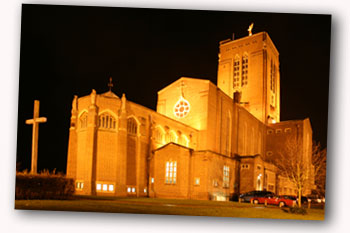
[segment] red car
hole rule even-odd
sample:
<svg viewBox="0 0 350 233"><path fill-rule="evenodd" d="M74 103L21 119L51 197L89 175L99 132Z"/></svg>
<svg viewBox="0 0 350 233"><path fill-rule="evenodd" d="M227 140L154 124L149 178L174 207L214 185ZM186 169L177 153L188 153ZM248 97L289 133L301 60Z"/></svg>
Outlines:
<svg viewBox="0 0 350 233"><path fill-rule="evenodd" d="M253 198L251 200L252 203L257 204L264 204L265 202L270 205L278 205L279 207L288 206L294 206L296 203L296 201L291 198L289 198L285 196L280 196L266 195L265 197L261 197Z"/></svg>

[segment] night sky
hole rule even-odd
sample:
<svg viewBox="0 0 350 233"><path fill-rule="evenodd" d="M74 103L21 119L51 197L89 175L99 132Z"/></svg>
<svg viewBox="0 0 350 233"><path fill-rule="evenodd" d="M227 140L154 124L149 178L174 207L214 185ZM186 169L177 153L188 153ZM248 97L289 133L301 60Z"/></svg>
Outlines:
<svg viewBox="0 0 350 233"><path fill-rule="evenodd" d="M281 121L310 118L315 140L321 142L322 147L327 147L328 84L329 76L331 15L321 15L204 11L97 7L34 5L23 5L22 10L18 123L17 162L19 170L30 169L31 153L31 140L32 126L24 124L26 119L31 119L33 115L33 103L35 99L40 100L40 116L48 117L48 122L39 125L39 139L38 170L47 169L65 172L66 166L71 105L74 95L82 96L90 94L93 88L99 93L108 91L108 80L111 75L114 83L113 92L120 96L124 93L129 100L155 110L157 101L157 92L182 76L207 79L216 84L217 77L218 49L219 41L232 37L233 32L237 39L248 35L247 28L254 21L253 33L264 31L268 32L280 54L281 98Z"/></svg>

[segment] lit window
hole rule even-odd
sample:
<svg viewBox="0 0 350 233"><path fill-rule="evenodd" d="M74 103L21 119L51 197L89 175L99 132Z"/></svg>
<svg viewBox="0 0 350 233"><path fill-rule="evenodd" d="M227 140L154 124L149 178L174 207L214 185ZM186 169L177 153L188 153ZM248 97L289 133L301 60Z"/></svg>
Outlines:
<svg viewBox="0 0 350 233"><path fill-rule="evenodd" d="M174 131L169 132L167 135L167 139L166 137L167 141L166 139L167 143L168 143L172 142L177 143L177 137L178 137Z"/></svg>
<svg viewBox="0 0 350 233"><path fill-rule="evenodd" d="M84 185L84 183L82 182L76 182L76 189L80 189L79 190L83 189Z"/></svg>
<svg viewBox="0 0 350 233"><path fill-rule="evenodd" d="M270 75L270 91L271 89L272 93L275 93L276 89L276 66L271 58Z"/></svg>
<svg viewBox="0 0 350 233"><path fill-rule="evenodd" d="M158 143L163 144L164 142L164 130L163 130L159 127L157 127L154 132L154 140Z"/></svg>
<svg viewBox="0 0 350 233"><path fill-rule="evenodd" d="M144 193L147 193L147 189L145 187L144 189Z"/></svg>
<svg viewBox="0 0 350 233"><path fill-rule="evenodd" d="M177 162L175 161L169 161L167 162L166 163L165 179L165 183L170 184L176 184L177 167Z"/></svg>
<svg viewBox="0 0 350 233"><path fill-rule="evenodd" d="M188 137L182 134L180 138L179 144L187 147L189 146L189 139L187 138Z"/></svg>
<svg viewBox="0 0 350 233"><path fill-rule="evenodd" d="M275 98L276 88L276 66L271 58L270 73L270 82L271 98L270 105L273 107L275 107L275 102L276 96Z"/></svg>
<svg viewBox="0 0 350 233"><path fill-rule="evenodd" d="M102 113L104 114L99 115L99 128L104 129L116 129L116 121L114 117L107 113Z"/></svg>
<svg viewBox="0 0 350 233"><path fill-rule="evenodd" d="M107 184L103 184L103 191L107 191L107 186L108 188Z"/></svg>
<svg viewBox="0 0 350 233"><path fill-rule="evenodd" d="M114 189L114 185L109 185L109 186L108 190L111 191L115 190Z"/></svg>
<svg viewBox="0 0 350 233"><path fill-rule="evenodd" d="M132 191L132 193L135 193L135 188L133 186Z"/></svg>
<svg viewBox="0 0 350 233"><path fill-rule="evenodd" d="M229 187L229 168L228 166L224 166L223 169L223 187Z"/></svg>
<svg viewBox="0 0 350 233"><path fill-rule="evenodd" d="M238 88L240 85L240 59L238 55L237 55L234 62L234 66L233 81L233 88Z"/></svg>
<svg viewBox="0 0 350 233"><path fill-rule="evenodd" d="M97 184L96 187L97 190L101 190L101 184Z"/></svg>
<svg viewBox="0 0 350 233"><path fill-rule="evenodd" d="M137 133L137 124L136 120L132 117L128 119L127 122L127 130L128 134L132 135L136 135Z"/></svg>
<svg viewBox="0 0 350 233"><path fill-rule="evenodd" d="M195 185L200 185L200 178L195 178Z"/></svg>
<svg viewBox="0 0 350 233"><path fill-rule="evenodd" d="M242 76L241 85L242 87L247 85L248 83L248 56L249 55L245 54L242 59Z"/></svg>
<svg viewBox="0 0 350 233"><path fill-rule="evenodd" d="M127 189L128 194L129 193L131 192L131 188L129 186Z"/></svg>
<svg viewBox="0 0 350 233"><path fill-rule="evenodd" d="M80 128L82 129L87 127L88 121L88 116L87 112L83 112L85 113L82 113L79 119L80 124Z"/></svg>
<svg viewBox="0 0 350 233"><path fill-rule="evenodd" d="M271 96L271 100L270 105L273 107L275 107L275 94L272 93Z"/></svg>
<svg viewBox="0 0 350 233"><path fill-rule="evenodd" d="M154 183L154 178L152 176L151 181L151 183Z"/></svg>

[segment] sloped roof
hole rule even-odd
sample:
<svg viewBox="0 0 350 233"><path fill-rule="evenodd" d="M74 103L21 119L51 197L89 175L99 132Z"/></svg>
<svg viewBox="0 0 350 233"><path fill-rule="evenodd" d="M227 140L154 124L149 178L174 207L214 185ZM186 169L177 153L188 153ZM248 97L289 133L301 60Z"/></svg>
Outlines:
<svg viewBox="0 0 350 233"><path fill-rule="evenodd" d="M107 91L107 92L100 94L100 96L112 98L118 98L119 100L119 98L116 94L111 91Z"/></svg>
<svg viewBox="0 0 350 233"><path fill-rule="evenodd" d="M158 95L159 94L165 91L172 86L177 85L178 85L178 83L184 80L188 80L200 83L207 83L211 84L210 83L215 86L217 86L210 81L211 80L205 79L194 78L186 77L182 77L172 83L168 85L162 89L158 91Z"/></svg>

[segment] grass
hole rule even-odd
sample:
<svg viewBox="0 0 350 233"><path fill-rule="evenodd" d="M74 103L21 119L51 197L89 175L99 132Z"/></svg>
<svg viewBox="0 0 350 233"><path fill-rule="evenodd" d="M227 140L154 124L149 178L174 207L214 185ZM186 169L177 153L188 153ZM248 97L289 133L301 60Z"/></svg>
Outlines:
<svg viewBox="0 0 350 233"><path fill-rule="evenodd" d="M15 200L15 209L42 210L75 211L92 212L127 213L150 214L182 215L201 216L235 217L254 218L288 219L311 220L324 220L324 209L308 209L306 215L293 214L289 212L289 208L281 209L275 206L253 205L247 203L225 202L190 200L166 199L140 198L98 198L92 197L88 198L69 200Z"/></svg>

